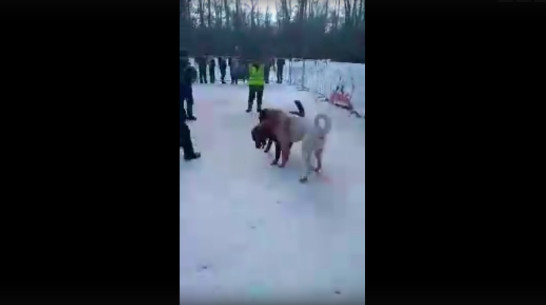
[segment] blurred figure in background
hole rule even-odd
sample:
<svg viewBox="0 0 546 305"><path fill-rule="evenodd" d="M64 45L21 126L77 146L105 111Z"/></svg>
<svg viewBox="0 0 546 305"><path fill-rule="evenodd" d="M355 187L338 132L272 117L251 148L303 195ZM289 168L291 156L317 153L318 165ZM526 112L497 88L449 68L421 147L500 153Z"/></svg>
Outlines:
<svg viewBox="0 0 546 305"><path fill-rule="evenodd" d="M202 85L204 83L206 84L207 83L206 66L207 65L206 60L207 62L206 56L201 56L203 55L196 57L196 59L195 59L198 66L199 74L199 81Z"/></svg>
<svg viewBox="0 0 546 305"><path fill-rule="evenodd" d="M209 72L210 82L211 84L215 83L215 71L216 63L214 57L210 57L209 66Z"/></svg>
<svg viewBox="0 0 546 305"><path fill-rule="evenodd" d="M226 65L226 60L222 57L218 57L218 61L221 75L221 83L224 84L225 84Z"/></svg>
<svg viewBox="0 0 546 305"><path fill-rule="evenodd" d="M277 58L276 65L277 63L277 83L281 84L283 81L283 69L285 64L285 60L282 58Z"/></svg>
<svg viewBox="0 0 546 305"><path fill-rule="evenodd" d="M249 78L249 69L251 61L247 59L243 59L245 60L240 60L240 63L238 71L239 71L238 76L239 79L243 80L243 82L248 82Z"/></svg>
<svg viewBox="0 0 546 305"><path fill-rule="evenodd" d="M264 69L264 73L265 83L268 84L269 82L270 69L274 66L274 59L272 58L268 58L265 64Z"/></svg>
<svg viewBox="0 0 546 305"><path fill-rule="evenodd" d="M238 68L239 70L238 63L238 59L234 56L233 56L229 58L230 62L230 68L231 84L237 84L238 80Z"/></svg>

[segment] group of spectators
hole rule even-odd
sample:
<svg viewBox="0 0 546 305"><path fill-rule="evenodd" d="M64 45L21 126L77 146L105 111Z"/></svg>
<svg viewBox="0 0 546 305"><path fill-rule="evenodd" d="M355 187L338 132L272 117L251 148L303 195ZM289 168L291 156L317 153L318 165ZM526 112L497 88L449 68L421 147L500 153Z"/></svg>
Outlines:
<svg viewBox="0 0 546 305"><path fill-rule="evenodd" d="M215 83L215 77L216 61L214 57L208 56L198 56L194 59L198 67L197 71L190 63L187 51L182 49L180 59L180 146L184 151L184 160L191 160L201 158L201 153L194 151L191 139L191 133L186 121L196 121L193 111L193 94L192 85L198 78L200 83L207 83L207 69L210 83ZM281 84L283 82L282 73L286 61L281 58L264 60L243 60L237 56L225 58L221 56L217 58L221 76L221 82L225 85L226 67L230 67L231 84L237 84L238 80L244 81L248 84L249 88L248 102L246 111L247 113L252 111L254 100L257 100L256 112L261 112L262 100L265 84L269 83L269 76L271 68L277 70L277 83Z"/></svg>
<svg viewBox="0 0 546 305"><path fill-rule="evenodd" d="M231 84L237 84L239 81L248 82L250 76L249 73L249 65L254 62L242 58L238 56L226 57L221 56L216 58L206 54L207 55L194 57L198 68L198 73L199 83L215 83L216 79L216 68L218 65L221 77L220 80L222 84L226 83L225 79L228 66L230 71ZM270 69L276 70L276 77L279 84L283 82L283 71L285 63L285 59L281 58L270 58L264 62L265 83L269 83Z"/></svg>

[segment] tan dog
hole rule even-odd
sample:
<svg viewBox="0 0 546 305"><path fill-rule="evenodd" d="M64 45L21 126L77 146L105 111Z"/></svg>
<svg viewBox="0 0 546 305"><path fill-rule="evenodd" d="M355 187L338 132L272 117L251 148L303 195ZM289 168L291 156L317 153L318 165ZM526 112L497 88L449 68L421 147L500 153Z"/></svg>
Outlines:
<svg viewBox="0 0 546 305"><path fill-rule="evenodd" d="M281 152L282 158L281 163L278 167L284 167L289 158L292 143L302 141L302 155L306 166L304 174L300 180L302 182L306 182L310 173L313 171L319 172L322 166L322 155L326 140L326 136L329 132L331 128L331 119L326 115L320 114L315 117L314 122L310 122L305 118L295 115L287 114L280 110L269 110L267 117L257 126L252 131L252 136L256 144L256 147L264 145L268 135L273 135ZM313 168L311 161L311 156L314 155L317 160L317 167ZM325 127L319 125L322 118L325 122Z"/></svg>

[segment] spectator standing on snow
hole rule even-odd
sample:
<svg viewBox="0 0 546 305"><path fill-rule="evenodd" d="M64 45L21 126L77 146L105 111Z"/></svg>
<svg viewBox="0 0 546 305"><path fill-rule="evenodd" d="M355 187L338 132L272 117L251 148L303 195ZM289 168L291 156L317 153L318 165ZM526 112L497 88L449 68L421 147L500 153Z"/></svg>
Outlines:
<svg viewBox="0 0 546 305"><path fill-rule="evenodd" d="M257 61L252 63L249 67L249 81L248 79L249 89L248 106L246 111L247 113L252 111L253 101L257 96L257 112L261 111L262 100L264 87L264 65L257 62Z"/></svg>
<svg viewBox="0 0 546 305"><path fill-rule="evenodd" d="M222 57L218 57L218 61L221 75L221 80L222 84L225 84L226 65L226 60Z"/></svg>
<svg viewBox="0 0 546 305"><path fill-rule="evenodd" d="M274 60L273 58L269 58L266 63L264 69L264 73L265 83L268 84L269 82L270 69L274 64Z"/></svg>
<svg viewBox="0 0 546 305"><path fill-rule="evenodd" d="M238 77L244 81L242 82L248 82L249 78L249 73L250 61L246 59L245 60L241 60L240 63L238 71L239 71Z"/></svg>
<svg viewBox="0 0 546 305"><path fill-rule="evenodd" d="M207 84L206 66L207 65L206 61L206 57L202 56L198 56L196 59L199 71L199 81L202 85L203 83Z"/></svg>
<svg viewBox="0 0 546 305"><path fill-rule="evenodd" d="M281 58L277 58L277 62L276 60L277 66L277 83L281 84L283 81L283 70L285 63L285 59Z"/></svg>
<svg viewBox="0 0 546 305"><path fill-rule="evenodd" d="M238 59L235 57L230 57L230 68L231 84L237 84L238 82L238 68L239 70L238 63Z"/></svg>
<svg viewBox="0 0 546 305"><path fill-rule="evenodd" d="M190 65L186 50L181 51L180 66L180 111L181 117L184 117L184 122L186 119L191 120L196 120L193 114L193 100L192 83L196 80L197 74L195 68Z"/></svg>
<svg viewBox="0 0 546 305"><path fill-rule="evenodd" d="M215 71L216 63L214 58L212 57L210 57L209 66L209 72L210 82L211 84L215 83Z"/></svg>

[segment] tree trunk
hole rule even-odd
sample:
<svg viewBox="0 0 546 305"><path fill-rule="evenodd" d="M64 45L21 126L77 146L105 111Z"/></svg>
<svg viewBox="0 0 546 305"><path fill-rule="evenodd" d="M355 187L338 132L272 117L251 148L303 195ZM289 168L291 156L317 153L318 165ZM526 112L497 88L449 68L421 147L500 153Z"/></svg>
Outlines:
<svg viewBox="0 0 546 305"><path fill-rule="evenodd" d="M204 27L205 23L204 12L203 0L199 0L198 5L198 10L200 23L200 27Z"/></svg>
<svg viewBox="0 0 546 305"><path fill-rule="evenodd" d="M207 9L208 13L207 18L208 27L211 28L212 28L212 17L211 4L211 0L207 0Z"/></svg>
<svg viewBox="0 0 546 305"><path fill-rule="evenodd" d="M230 9L228 5L228 1L226 0L224 0L224 8L226 16L226 23L227 27L231 27L230 18Z"/></svg>

